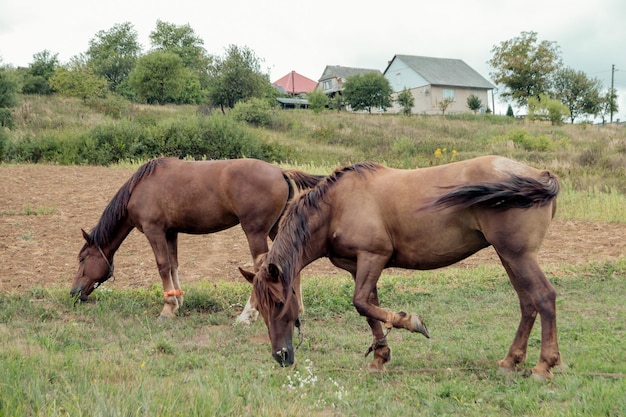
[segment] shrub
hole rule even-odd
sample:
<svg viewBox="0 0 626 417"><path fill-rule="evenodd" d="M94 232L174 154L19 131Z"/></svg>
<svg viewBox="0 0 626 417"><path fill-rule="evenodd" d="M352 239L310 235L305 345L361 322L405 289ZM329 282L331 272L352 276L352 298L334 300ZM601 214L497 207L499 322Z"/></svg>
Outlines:
<svg viewBox="0 0 626 417"><path fill-rule="evenodd" d="M238 121L243 121L258 127L266 127L270 125L272 121L272 110L270 105L267 100L256 98L252 98L244 102L237 102L231 112L231 117Z"/></svg>

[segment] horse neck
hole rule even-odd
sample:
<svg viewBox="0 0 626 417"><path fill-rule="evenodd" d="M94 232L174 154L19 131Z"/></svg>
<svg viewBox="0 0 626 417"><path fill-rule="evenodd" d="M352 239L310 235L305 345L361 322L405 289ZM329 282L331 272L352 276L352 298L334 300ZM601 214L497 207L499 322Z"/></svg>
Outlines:
<svg viewBox="0 0 626 417"><path fill-rule="evenodd" d="M327 255L326 239L328 227L328 221L319 213L313 217L309 217L306 225L307 231L305 240L297 238L298 234L292 233L279 233L272 247L278 249L274 254L271 250L269 262L274 262L282 267L284 276L289 276L292 282L299 278L301 270L314 261Z"/></svg>
<svg viewBox="0 0 626 417"><path fill-rule="evenodd" d="M112 259L114 255L134 227L128 220L129 219L124 219L118 223L114 229L114 232L109 235L107 240L100 243L100 247L104 253L108 257L106 258Z"/></svg>

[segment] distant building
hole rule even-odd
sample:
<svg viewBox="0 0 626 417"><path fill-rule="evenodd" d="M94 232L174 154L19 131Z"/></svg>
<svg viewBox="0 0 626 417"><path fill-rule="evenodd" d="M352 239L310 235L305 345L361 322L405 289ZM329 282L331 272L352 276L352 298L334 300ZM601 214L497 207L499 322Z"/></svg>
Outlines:
<svg viewBox="0 0 626 417"><path fill-rule="evenodd" d="M343 86L347 78L356 75L360 75L372 72L379 74L383 74L379 70L371 69L358 68L338 66L326 66L326 67L322 75L318 81L317 89L322 91L329 96L332 97L343 90Z"/></svg>
<svg viewBox="0 0 626 417"><path fill-rule="evenodd" d="M297 73L296 71L292 71L272 83L281 93L291 95L289 96L295 97L302 96L315 90L317 85L317 82L302 75Z"/></svg>
<svg viewBox="0 0 626 417"><path fill-rule="evenodd" d="M387 111L399 113L403 109L396 103L397 94L406 89L410 90L414 98L414 106L411 113L422 114L441 114L439 103L445 99L453 99L452 103L446 108L446 114L465 113L471 112L467 106L467 98L472 94L480 99L483 106L480 111L485 112L489 107L493 112L493 97L492 91L496 87L460 59L450 59L403 55L395 55L384 71L384 75L388 80L394 92L393 105ZM491 106L489 106L489 94L492 95Z"/></svg>

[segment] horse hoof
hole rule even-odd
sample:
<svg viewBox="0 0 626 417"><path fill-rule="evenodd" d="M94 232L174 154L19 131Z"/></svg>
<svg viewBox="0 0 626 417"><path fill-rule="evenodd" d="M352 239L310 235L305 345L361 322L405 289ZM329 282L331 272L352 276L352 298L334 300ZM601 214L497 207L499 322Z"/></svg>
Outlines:
<svg viewBox="0 0 626 417"><path fill-rule="evenodd" d="M367 368L368 373L377 374L385 373L386 371L386 369L384 365L380 365L380 366L373 363L370 363Z"/></svg>
<svg viewBox="0 0 626 417"><path fill-rule="evenodd" d="M533 368L530 375L531 379L541 383L544 383L552 379L553 375L551 371L547 370L538 370L534 368Z"/></svg>
<svg viewBox="0 0 626 417"><path fill-rule="evenodd" d="M411 330L414 332L418 332L422 334L427 338L430 338L430 336L427 328L425 323L423 321L420 316L416 314L412 314L411 317Z"/></svg>
<svg viewBox="0 0 626 417"><path fill-rule="evenodd" d="M510 377L514 375L516 370L506 367L499 366L498 369L498 374L508 377Z"/></svg>

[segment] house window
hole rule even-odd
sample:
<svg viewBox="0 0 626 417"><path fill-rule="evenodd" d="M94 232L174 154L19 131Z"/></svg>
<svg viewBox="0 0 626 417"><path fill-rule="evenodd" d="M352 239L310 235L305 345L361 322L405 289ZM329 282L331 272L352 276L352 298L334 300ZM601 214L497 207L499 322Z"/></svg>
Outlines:
<svg viewBox="0 0 626 417"><path fill-rule="evenodd" d="M455 91L451 89L443 89L442 93L444 101L446 99L451 99L449 100L455 101Z"/></svg>
<svg viewBox="0 0 626 417"><path fill-rule="evenodd" d="M327 80L323 82L323 86L324 90L331 90L332 88L332 80Z"/></svg>

